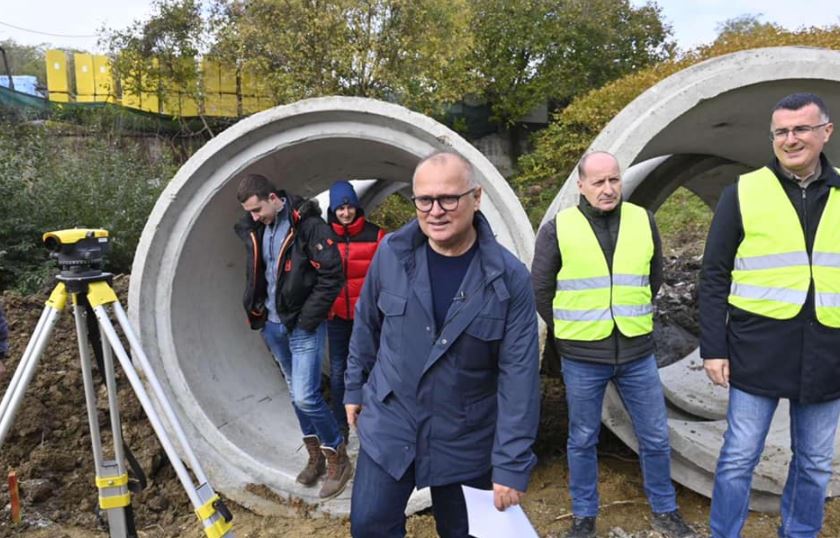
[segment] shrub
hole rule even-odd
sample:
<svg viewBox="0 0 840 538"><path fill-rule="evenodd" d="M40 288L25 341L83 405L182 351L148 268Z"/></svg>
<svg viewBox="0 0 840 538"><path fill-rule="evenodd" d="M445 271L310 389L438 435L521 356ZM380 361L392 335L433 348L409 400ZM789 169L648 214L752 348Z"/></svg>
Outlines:
<svg viewBox="0 0 840 538"><path fill-rule="evenodd" d="M107 133L81 131L50 123L6 123L0 125L0 264L0 288L12 287L27 292L39 288L54 269L41 245L41 236L44 231L76 227L106 228L111 233L112 241L107 267L112 272L129 272L135 248L147 217L160 192L175 171L175 163L169 148Z"/></svg>

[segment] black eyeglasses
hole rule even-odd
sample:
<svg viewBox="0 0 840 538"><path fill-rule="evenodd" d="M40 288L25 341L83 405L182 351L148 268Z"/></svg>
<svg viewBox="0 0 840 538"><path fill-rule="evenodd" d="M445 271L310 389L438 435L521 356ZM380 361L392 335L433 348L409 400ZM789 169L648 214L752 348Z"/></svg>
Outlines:
<svg viewBox="0 0 840 538"><path fill-rule="evenodd" d="M425 213L431 211L436 201L443 211L454 211L458 208L460 199L476 190L475 187L461 194L453 195L427 196L412 196L411 198L417 210Z"/></svg>
<svg viewBox="0 0 840 538"><path fill-rule="evenodd" d="M796 126L790 129L784 128L777 129L770 132L770 140L783 140L787 139L788 134L793 133L794 137L798 139L810 133L818 128L826 126L830 121L815 125L806 125Z"/></svg>

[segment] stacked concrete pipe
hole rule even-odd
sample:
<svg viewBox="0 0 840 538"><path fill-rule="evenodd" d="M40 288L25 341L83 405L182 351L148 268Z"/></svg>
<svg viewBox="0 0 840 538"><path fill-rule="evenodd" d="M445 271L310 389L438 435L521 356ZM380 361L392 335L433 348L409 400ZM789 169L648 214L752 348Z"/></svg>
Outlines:
<svg viewBox="0 0 840 538"><path fill-rule="evenodd" d="M652 87L623 109L593 141L589 149L611 151L628 169L625 174L624 196L629 200L654 210L679 186L685 186L713 208L724 186L734 181L740 173L768 164L773 152L768 138L770 110L781 97L800 90L820 94L834 113L840 113L840 52L814 48L787 47L747 50L702 62L675 74ZM681 361L660 370L671 414L669 421L673 451L672 473L675 480L707 497L711 495L714 471L725 428L727 390L712 386L705 376L697 349ZM788 407L784 401L775 415L764 454L754 475L751 508L759 510L777 510L790 456ZM603 422L626 443L637 450L631 423L614 388L609 388L603 412ZM578 201L577 174L574 170L546 213L546 219ZM835 165L840 164L840 144L836 137L825 147L826 154ZM836 461L828 495L840 494L840 462Z"/></svg>
<svg viewBox="0 0 840 538"><path fill-rule="evenodd" d="M410 190L411 175L418 160L438 149L454 150L473 163L484 192L482 206L500 241L524 261L532 259L534 235L526 214L506 181L481 153L448 128L427 117L393 104L358 98L333 97L307 100L259 113L236 124L201 148L179 171L159 199L147 223L136 254L129 293L130 311L142 342L183 423L214 487L230 498L263 514L281 513L290 496L316 505L328 513L348 513L349 490L337 499L318 505L317 488L303 488L293 480L306 461L306 450L300 450L301 436L280 372L258 334L248 329L241 303L245 280L245 250L231 228L242 213L234 193L239 178L250 172L262 173L292 193L310 197L326 190L335 179L375 178L379 181L365 190L361 203L371 209L392 192ZM410 511L428 505L428 496L415 496Z"/></svg>

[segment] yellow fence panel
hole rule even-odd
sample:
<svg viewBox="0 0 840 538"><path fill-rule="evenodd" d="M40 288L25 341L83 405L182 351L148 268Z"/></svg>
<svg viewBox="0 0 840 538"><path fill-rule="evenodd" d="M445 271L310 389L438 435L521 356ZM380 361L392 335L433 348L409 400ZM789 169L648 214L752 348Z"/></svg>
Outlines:
<svg viewBox="0 0 840 538"><path fill-rule="evenodd" d="M141 95L137 87L136 77L130 75L126 75L121 79L122 93L122 98L121 100L122 106L137 109L141 109Z"/></svg>
<svg viewBox="0 0 840 538"><path fill-rule="evenodd" d="M46 52L47 78L47 84L49 95L49 100L55 102L69 102L69 89L66 54L61 50L51 49Z"/></svg>
<svg viewBox="0 0 840 538"><path fill-rule="evenodd" d="M76 101L89 103L95 101L95 91L94 66L92 54L82 53L74 53L74 65L76 93Z"/></svg>
<svg viewBox="0 0 840 538"><path fill-rule="evenodd" d="M93 55L93 69L95 86L94 93L94 102L116 103L115 91L115 87L109 57L102 55Z"/></svg>
<svg viewBox="0 0 840 538"><path fill-rule="evenodd" d="M228 66L222 66L217 62L205 59L202 63L203 80L205 92L204 113L209 116L228 117L238 117L238 99L236 93L236 79L235 68Z"/></svg>
<svg viewBox="0 0 840 538"><path fill-rule="evenodd" d="M197 87L195 82L191 87L181 87L172 80L172 78L162 74L162 86L164 90L164 95L161 104L161 113L171 116L178 117L194 117L199 115L199 107L195 96ZM189 71L195 63L194 58L182 58L178 60L185 71Z"/></svg>
<svg viewBox="0 0 840 538"><path fill-rule="evenodd" d="M242 104L242 111L244 115L249 115L272 107L274 102L268 97L268 93L264 86L252 70L246 69L242 72L241 84Z"/></svg>
<svg viewBox="0 0 840 538"><path fill-rule="evenodd" d="M161 84L159 72L159 62L157 58L153 58L151 68L148 72L144 73L142 77L141 110L156 113L160 113L159 85Z"/></svg>
<svg viewBox="0 0 840 538"><path fill-rule="evenodd" d="M196 96L200 93L189 88L179 88L163 79L157 69L157 61L152 61L153 73L143 73L140 86L136 83L137 75L131 74L124 76L120 84L122 91L120 100L116 95L117 82L113 76L111 62L107 56L84 53L73 53L74 77L68 77L68 60L63 50L51 49L46 54L48 92L50 101L67 102L74 100L84 103L117 103L129 108L179 117L194 117L203 113L209 116L224 117L237 117L241 114L248 115L271 107L275 105L266 87L250 69L238 74L236 67L209 60L202 61L203 102L199 103ZM165 90L165 98L161 99L161 90ZM183 61L194 62L192 58ZM75 87L70 86L75 79Z"/></svg>

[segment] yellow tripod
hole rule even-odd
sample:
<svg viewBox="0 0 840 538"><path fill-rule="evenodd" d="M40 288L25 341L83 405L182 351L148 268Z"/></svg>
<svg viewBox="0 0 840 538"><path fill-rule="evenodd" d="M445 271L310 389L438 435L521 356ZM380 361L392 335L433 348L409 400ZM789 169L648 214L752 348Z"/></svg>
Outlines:
<svg viewBox="0 0 840 538"><path fill-rule="evenodd" d="M113 356L117 357L157 436L188 496L208 538L233 538L230 512L208 483L206 476L187 440L186 435L169 402L129 322L127 315L110 284L113 275L101 271L108 242L108 231L99 229L70 229L44 234L44 242L61 268L57 284L48 300L0 405L0 447L4 441L56 323L67 302L68 296L72 300L96 474L95 482L99 492L99 506L107 514L110 536L114 538L129 538L131 531L127 510L130 506L130 496L120 424ZM108 398L113 447L113 459L105 459L98 422L87 326L87 304L91 307L96 316L102 339L103 362ZM135 362L131 360L109 316L109 307L131 349ZM167 432L173 432L198 484L194 482ZM150 396L141 380L138 368L153 391ZM155 410L162 409L163 417Z"/></svg>

